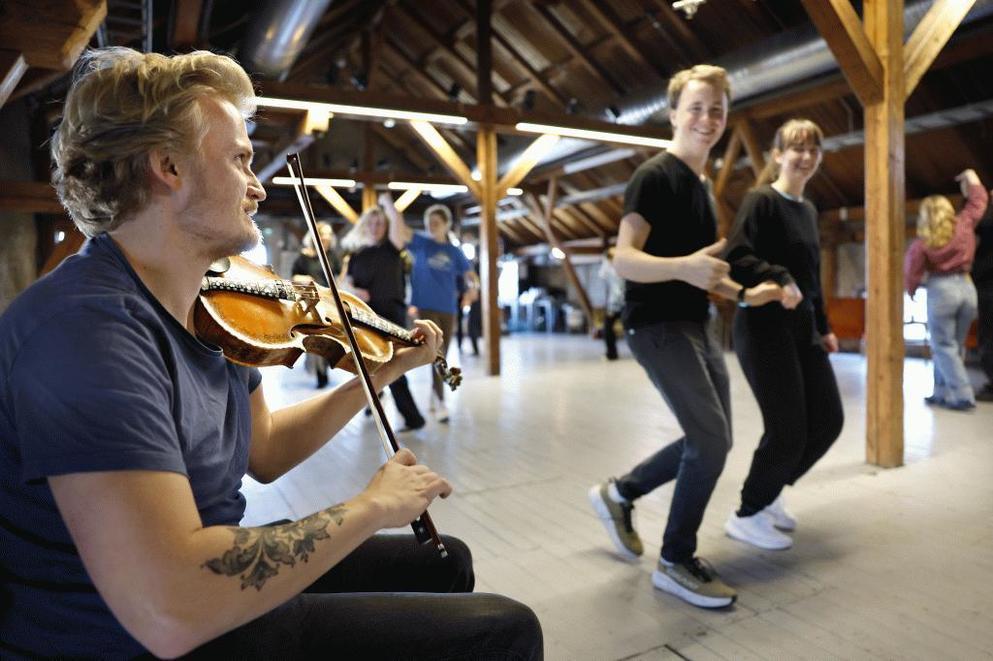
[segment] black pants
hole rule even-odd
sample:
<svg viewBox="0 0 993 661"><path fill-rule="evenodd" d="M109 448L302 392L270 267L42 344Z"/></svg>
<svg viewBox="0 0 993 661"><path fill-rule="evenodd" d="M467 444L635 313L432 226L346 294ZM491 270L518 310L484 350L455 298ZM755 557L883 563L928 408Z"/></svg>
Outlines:
<svg viewBox="0 0 993 661"><path fill-rule="evenodd" d="M611 360L618 359L617 344L617 339L615 334L614 327L621 315L619 311L615 313L605 312L602 329L603 337L606 347L606 357Z"/></svg>
<svg viewBox="0 0 993 661"><path fill-rule="evenodd" d="M419 545L411 535L377 535L366 542L301 594L259 618L195 650L189 658L208 659L464 659L521 660L543 658L543 641L539 621L529 608L504 596L472 593L474 581L470 551L459 539L443 537L450 556L443 560L431 544Z"/></svg>
<svg viewBox="0 0 993 661"><path fill-rule="evenodd" d="M416 428L423 426L425 421L417 406L415 401L410 391L408 381L405 375L402 376L390 384L389 387L395 403L404 420L407 427Z"/></svg>
<svg viewBox="0 0 993 661"><path fill-rule="evenodd" d="M693 558L697 545L697 532L732 443L729 383L722 351L708 322L670 321L628 331L627 339L629 347L673 412L685 435L647 458L616 482L620 496L633 500L672 480L676 481L660 555L669 562L684 562Z"/></svg>
<svg viewBox="0 0 993 661"><path fill-rule="evenodd" d="M734 342L739 361L762 412L764 430L742 490L742 505L738 515L749 516L765 508L776 499L785 485L792 485L822 457L840 434L843 424L843 411L836 381L827 353L815 340L812 307L803 304L793 312L770 306L739 311L734 320Z"/></svg>
<svg viewBox="0 0 993 661"><path fill-rule="evenodd" d="M986 388L993 389L993 283L977 283L978 303L978 316L977 339L981 366L987 380Z"/></svg>

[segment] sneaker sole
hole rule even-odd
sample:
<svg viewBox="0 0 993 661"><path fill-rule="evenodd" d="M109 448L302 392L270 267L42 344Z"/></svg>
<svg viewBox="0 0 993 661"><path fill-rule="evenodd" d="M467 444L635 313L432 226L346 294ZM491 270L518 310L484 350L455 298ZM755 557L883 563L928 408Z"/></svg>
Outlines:
<svg viewBox="0 0 993 661"><path fill-rule="evenodd" d="M784 543L775 543L763 544L749 537L745 534L739 531L733 526L729 524L725 524L724 529L728 537L764 550L786 550L792 547L793 543L791 539L787 538L788 542Z"/></svg>
<svg viewBox="0 0 993 661"><path fill-rule="evenodd" d="M626 560L637 560L640 556L631 551L623 544L618 535L609 511L606 505L600 495L599 485L594 485L588 492L588 498L598 518L604 526L615 548L616 553Z"/></svg>
<svg viewBox="0 0 993 661"><path fill-rule="evenodd" d="M686 588L662 572L655 570L652 575L652 582L655 588L674 595L695 606L703 608L719 608L728 606L735 602L737 597L710 597L698 594Z"/></svg>

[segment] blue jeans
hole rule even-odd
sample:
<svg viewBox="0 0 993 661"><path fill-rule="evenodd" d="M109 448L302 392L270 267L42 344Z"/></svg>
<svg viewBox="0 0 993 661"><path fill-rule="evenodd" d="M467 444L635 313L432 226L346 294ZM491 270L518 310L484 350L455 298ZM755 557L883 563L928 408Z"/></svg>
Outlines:
<svg viewBox="0 0 993 661"><path fill-rule="evenodd" d="M965 274L932 275L926 283L928 323L934 373L934 397L947 402L975 402L974 393L964 365L965 341L970 325L977 317L977 291L969 275Z"/></svg>
<svg viewBox="0 0 993 661"><path fill-rule="evenodd" d="M674 478L676 482L660 555L667 561L676 563L691 560L696 550L698 529L732 443L729 381L722 351L706 322L670 321L628 331L629 347L673 412L682 428L684 436L664 447L617 480L617 489L621 496L632 501Z"/></svg>

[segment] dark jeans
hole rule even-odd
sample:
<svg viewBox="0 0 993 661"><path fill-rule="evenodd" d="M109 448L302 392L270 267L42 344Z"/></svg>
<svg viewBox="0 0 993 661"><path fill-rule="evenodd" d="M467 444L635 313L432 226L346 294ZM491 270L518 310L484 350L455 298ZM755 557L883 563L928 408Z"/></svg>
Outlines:
<svg viewBox="0 0 993 661"><path fill-rule="evenodd" d="M703 515L732 444L729 382L721 348L711 333L708 322L672 321L628 331L629 347L673 412L685 435L649 457L617 481L618 492L631 501L674 479L676 483L662 545L661 557L670 562L683 562L692 558L696 549L696 537Z"/></svg>
<svg viewBox="0 0 993 661"><path fill-rule="evenodd" d="M543 641L539 621L529 608L504 596L472 593L474 581L470 551L458 538L443 537L450 556L443 560L431 544L419 545L411 535L377 535L366 542L301 594L259 618L195 650L188 658L199 659L446 659L522 660L543 658Z"/></svg>
<svg viewBox="0 0 993 661"><path fill-rule="evenodd" d="M621 314L620 312L612 313L605 312L602 329L603 337L606 347L606 357L612 360L618 358L617 345L617 339L614 331L614 327Z"/></svg>
<svg viewBox="0 0 993 661"><path fill-rule="evenodd" d="M792 312L772 306L737 312L734 322L734 344L741 366L761 410L764 430L742 490L741 516L750 516L762 510L776 499L785 485L792 485L823 456L840 434L844 418L838 387L827 353L817 341L814 331L813 310L807 305Z"/></svg>
<svg viewBox="0 0 993 661"><path fill-rule="evenodd" d="M447 354L455 324L456 314L421 309L419 318L434 321L444 333L442 346L440 349L440 354L447 358ZM444 400L444 391L446 386L437 372L432 367L432 386L434 393L439 400Z"/></svg>
<svg viewBox="0 0 993 661"><path fill-rule="evenodd" d="M993 283L977 283L978 303L978 313L977 336L979 353L981 366L987 380L987 387L993 390Z"/></svg>
<svg viewBox="0 0 993 661"><path fill-rule="evenodd" d="M417 428L425 425L425 420L420 412L410 391L408 381L405 375L403 375L389 385L390 391L393 396L394 401L405 422L407 427Z"/></svg>

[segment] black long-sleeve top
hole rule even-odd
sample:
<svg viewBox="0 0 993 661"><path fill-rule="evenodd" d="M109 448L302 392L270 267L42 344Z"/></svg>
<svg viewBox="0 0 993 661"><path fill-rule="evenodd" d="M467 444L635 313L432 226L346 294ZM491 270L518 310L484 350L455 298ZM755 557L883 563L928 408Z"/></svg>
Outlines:
<svg viewBox="0 0 993 661"><path fill-rule="evenodd" d="M730 276L745 287L752 287L764 281L771 280L784 286L794 281L804 298L801 308L811 305L817 331L822 335L829 334L830 328L825 312L820 280L820 250L816 208L808 200L798 201L788 199L768 185L748 192L740 207L725 252L725 257L731 267Z"/></svg>

